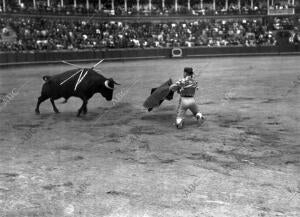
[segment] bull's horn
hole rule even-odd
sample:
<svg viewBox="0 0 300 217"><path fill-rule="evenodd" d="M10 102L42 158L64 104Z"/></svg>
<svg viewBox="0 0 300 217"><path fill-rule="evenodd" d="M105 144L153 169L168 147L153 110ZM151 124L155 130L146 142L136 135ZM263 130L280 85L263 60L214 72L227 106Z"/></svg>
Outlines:
<svg viewBox="0 0 300 217"><path fill-rule="evenodd" d="M111 89L115 89L111 87L107 84L109 84L109 80L106 80L104 83L106 88Z"/></svg>
<svg viewBox="0 0 300 217"><path fill-rule="evenodd" d="M120 85L120 84L114 81L113 80L114 84L119 85Z"/></svg>

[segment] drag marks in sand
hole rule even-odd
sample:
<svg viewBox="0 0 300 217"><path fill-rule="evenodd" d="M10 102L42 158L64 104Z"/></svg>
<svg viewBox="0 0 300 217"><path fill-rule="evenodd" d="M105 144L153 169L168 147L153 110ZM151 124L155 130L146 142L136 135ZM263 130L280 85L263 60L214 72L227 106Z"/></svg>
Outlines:
<svg viewBox="0 0 300 217"><path fill-rule="evenodd" d="M175 162L176 160L173 155L169 154L161 153L159 153L151 149L150 143L149 139L145 138L143 134L138 135L134 134L128 134L128 135L121 137L118 139L117 148L112 153L118 156L119 158L124 160L128 162L142 164L166 164Z"/></svg>

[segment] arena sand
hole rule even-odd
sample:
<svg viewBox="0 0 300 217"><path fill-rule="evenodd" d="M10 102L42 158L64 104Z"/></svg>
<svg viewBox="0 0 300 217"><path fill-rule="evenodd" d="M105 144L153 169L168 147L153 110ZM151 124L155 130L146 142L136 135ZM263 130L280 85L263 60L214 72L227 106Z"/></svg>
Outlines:
<svg viewBox="0 0 300 217"><path fill-rule="evenodd" d="M41 115L35 115L34 108L43 83L42 76L55 74L73 68L62 64L53 65L1 68L0 73L0 93L3 99L10 95L9 100L1 102L0 171L0 216L13 217L53 216L116 217L249 217L277 216L292 217L300 216L300 176L299 99L300 71L299 56L286 56L282 57L252 57L196 59L156 60L129 62L113 62L100 64L104 76L111 77L122 84L115 91L115 101L107 102L98 93L88 103L88 115L77 118L76 113L81 104L79 99L71 98L67 104L60 104L63 100L55 101L61 114L54 114L49 100L40 105ZM151 88L159 85L169 78L176 80L182 76L182 71L185 66L192 66L199 74L198 79L200 86L196 99L207 120L202 124L197 124L189 112L187 116L184 129L178 131L173 124L178 102L178 96L172 101L165 101L161 107L149 113L142 107L142 103L149 94Z"/></svg>

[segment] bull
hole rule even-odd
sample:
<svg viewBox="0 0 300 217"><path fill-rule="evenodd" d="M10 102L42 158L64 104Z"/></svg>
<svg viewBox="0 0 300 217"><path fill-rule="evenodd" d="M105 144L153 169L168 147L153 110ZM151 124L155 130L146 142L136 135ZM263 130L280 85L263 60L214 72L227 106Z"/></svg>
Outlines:
<svg viewBox="0 0 300 217"><path fill-rule="evenodd" d="M53 107L54 113L60 113L53 101L64 97L66 102L71 96L80 98L83 102L77 113L78 118L81 113L86 114L88 101L95 93L100 93L107 101L111 101L113 97L113 93L115 85L120 85L112 79L114 78L106 78L102 75L98 73L92 68L84 68L82 69L75 69L64 72L56 75L50 76L43 76L43 79L45 82L42 87L41 95L38 100L35 110L36 114L40 114L39 107L41 103L50 98L50 101Z"/></svg>

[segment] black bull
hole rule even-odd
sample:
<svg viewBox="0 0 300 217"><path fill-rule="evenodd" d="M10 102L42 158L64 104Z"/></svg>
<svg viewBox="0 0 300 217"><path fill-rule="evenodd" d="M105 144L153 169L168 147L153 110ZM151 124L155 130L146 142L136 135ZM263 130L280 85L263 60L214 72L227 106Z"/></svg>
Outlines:
<svg viewBox="0 0 300 217"><path fill-rule="evenodd" d="M87 111L87 104L89 99L96 93L100 93L107 101L111 101L113 96L114 85L117 84L112 78L107 79L103 76L92 69L74 69L56 75L50 76L44 76L43 79L45 82L42 88L41 95L38 99L35 111L38 115L40 113L39 108L40 104L44 101L50 98L51 103L53 107L54 112L59 113L59 112L54 102L54 100L64 97L66 101L72 96L82 99L83 103L78 111L77 116L80 116L81 112L86 115Z"/></svg>

